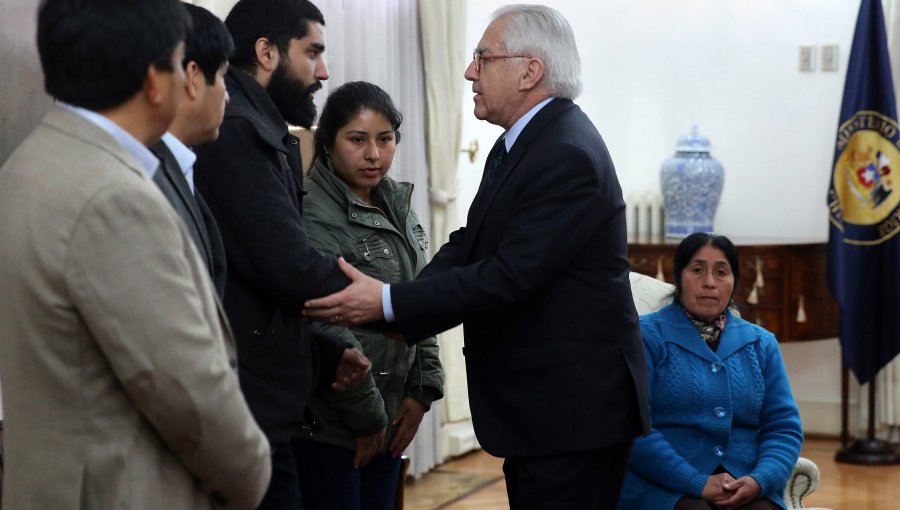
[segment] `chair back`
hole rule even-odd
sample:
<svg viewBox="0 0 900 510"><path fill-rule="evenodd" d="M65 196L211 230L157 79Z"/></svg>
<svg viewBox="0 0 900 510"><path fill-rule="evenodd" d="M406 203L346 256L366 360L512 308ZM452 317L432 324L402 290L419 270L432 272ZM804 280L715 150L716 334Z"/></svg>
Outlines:
<svg viewBox="0 0 900 510"><path fill-rule="evenodd" d="M674 285L673 285L639 273L631 272L630 277L631 288L634 301L638 314L642 315L653 312L666 305L671 303L674 290Z"/></svg>

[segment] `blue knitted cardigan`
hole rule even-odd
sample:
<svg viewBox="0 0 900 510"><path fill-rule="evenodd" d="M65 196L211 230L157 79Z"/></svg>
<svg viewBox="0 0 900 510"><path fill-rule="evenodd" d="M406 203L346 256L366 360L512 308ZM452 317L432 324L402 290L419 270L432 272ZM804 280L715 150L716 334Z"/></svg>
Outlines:
<svg viewBox="0 0 900 510"><path fill-rule="evenodd" d="M783 491L798 457L802 441L801 423L776 338L768 331L729 313L718 350L713 353L679 305L673 304L640 318L646 352L652 427L651 434L636 439L618 507L623 510L670 510L682 496L699 497L708 477L720 464L735 477L750 475L759 483L762 495L783 507Z"/></svg>

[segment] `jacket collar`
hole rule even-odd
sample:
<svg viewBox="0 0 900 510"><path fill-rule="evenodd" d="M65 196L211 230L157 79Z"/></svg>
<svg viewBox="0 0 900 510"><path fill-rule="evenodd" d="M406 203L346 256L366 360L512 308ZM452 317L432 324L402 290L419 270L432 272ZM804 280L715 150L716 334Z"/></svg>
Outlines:
<svg viewBox="0 0 900 510"><path fill-rule="evenodd" d="M499 180L490 187L485 206L490 203L491 199L497 191L509 177L528 150L530 143L540 135L549 121L561 113L576 106L570 99L553 98L550 102L540 109L526 125L517 138L510 152L502 161L502 169Z"/></svg>
<svg viewBox="0 0 900 510"><path fill-rule="evenodd" d="M469 211L466 228L469 233L466 237L467 241L462 251L467 257L471 250L478 230L495 196L514 172L517 165L529 150L530 145L544 130L546 126L553 118L575 106L574 102L568 99L555 98L540 109L526 125L512 147L511 152L502 160L500 173L500 177L487 189L479 189ZM487 186L483 178L481 186Z"/></svg>
<svg viewBox="0 0 900 510"><path fill-rule="evenodd" d="M42 123L67 134L85 143L98 147L114 156L130 169L145 179L150 179L143 166L134 155L127 150L107 131L73 111L54 104L43 119ZM158 160L149 150L145 148L156 163L158 166Z"/></svg>
<svg viewBox="0 0 900 510"><path fill-rule="evenodd" d="M502 138L504 141L507 154L508 153L523 130L537 114L542 109L554 99L556 99L551 95L534 106L514 123L506 132Z"/></svg>
<svg viewBox="0 0 900 510"><path fill-rule="evenodd" d="M657 312L660 320L660 331L665 342L676 344L702 358L711 362L723 360L741 349L748 344L758 341L759 337L758 333L750 324L734 314L731 309L726 309L727 321L720 337L720 344L718 350L714 352L708 348L697 329L684 312L680 304L674 303L664 307Z"/></svg>
<svg viewBox="0 0 900 510"><path fill-rule="evenodd" d="M544 127L552 118L561 113L576 106L572 100L563 98L553 98L554 99L540 109L524 128L514 144L510 154L511 156L517 153L516 147L525 147L540 135Z"/></svg>
<svg viewBox="0 0 900 510"><path fill-rule="evenodd" d="M225 77L226 85L229 95L229 103L226 107L225 118L236 117L243 118L250 122L263 140L274 148L287 154L288 150L284 142L285 138L288 134L287 124L280 112L263 86L247 72L234 68L230 68Z"/></svg>
<svg viewBox="0 0 900 510"><path fill-rule="evenodd" d="M315 161L309 176L310 180L317 184L329 198L342 206L347 208L349 221L354 221L352 214L361 210L370 211L374 208L365 204L354 194L347 184L336 175L320 157ZM402 220L408 215L411 202L411 196L414 186L410 183L396 181L386 175L375 188L373 192L381 195L384 206L391 209L391 213Z"/></svg>

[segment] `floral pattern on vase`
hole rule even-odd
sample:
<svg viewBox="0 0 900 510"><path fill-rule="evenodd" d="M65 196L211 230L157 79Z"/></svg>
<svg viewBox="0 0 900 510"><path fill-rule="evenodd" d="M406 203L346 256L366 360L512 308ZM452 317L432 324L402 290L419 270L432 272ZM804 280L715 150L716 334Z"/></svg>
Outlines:
<svg viewBox="0 0 900 510"><path fill-rule="evenodd" d="M682 238L694 232L713 232L714 217L719 203L724 181L724 169L721 163L710 156L710 144L708 139L698 134L698 128L694 126L690 135L684 136L678 140L675 156L666 160L663 164L660 175L664 206L665 228L666 237Z"/></svg>

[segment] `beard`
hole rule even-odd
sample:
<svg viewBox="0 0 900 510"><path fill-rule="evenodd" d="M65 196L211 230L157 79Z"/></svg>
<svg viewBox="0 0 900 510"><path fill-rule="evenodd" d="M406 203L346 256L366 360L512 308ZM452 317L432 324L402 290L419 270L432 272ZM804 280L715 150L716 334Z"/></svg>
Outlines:
<svg viewBox="0 0 900 510"><path fill-rule="evenodd" d="M293 76L287 66L287 59L282 59L272 75L266 90L284 119L290 124L310 129L316 117L316 107L310 96L323 86L318 81L308 86L303 80Z"/></svg>

